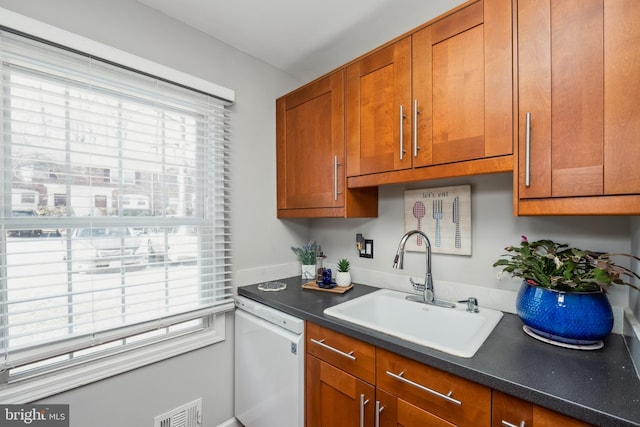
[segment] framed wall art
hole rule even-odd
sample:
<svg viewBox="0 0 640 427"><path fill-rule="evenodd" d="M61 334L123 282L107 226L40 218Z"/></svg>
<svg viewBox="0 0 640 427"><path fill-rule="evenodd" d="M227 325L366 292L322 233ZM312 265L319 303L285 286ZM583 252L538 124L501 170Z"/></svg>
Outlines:
<svg viewBox="0 0 640 427"><path fill-rule="evenodd" d="M420 230L426 234L431 245L432 253L442 253L462 255L471 255L471 186L467 185L455 186L410 190L404 192L405 231ZM418 234L407 242L405 249L409 251L426 251L426 243Z"/></svg>

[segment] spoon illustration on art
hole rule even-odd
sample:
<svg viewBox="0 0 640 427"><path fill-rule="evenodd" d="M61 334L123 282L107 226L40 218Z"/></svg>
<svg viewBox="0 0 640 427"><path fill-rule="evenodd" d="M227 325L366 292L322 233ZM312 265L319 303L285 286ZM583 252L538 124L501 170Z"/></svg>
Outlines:
<svg viewBox="0 0 640 427"><path fill-rule="evenodd" d="M421 231L421 219L426 215L426 209L424 204L420 201L415 201L413 208L413 215L417 220L417 230ZM422 236L417 235L417 246L422 246Z"/></svg>

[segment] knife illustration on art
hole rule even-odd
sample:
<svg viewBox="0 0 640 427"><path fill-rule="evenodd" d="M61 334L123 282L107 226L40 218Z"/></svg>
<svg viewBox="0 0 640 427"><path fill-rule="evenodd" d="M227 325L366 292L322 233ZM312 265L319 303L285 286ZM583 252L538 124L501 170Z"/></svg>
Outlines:
<svg viewBox="0 0 640 427"><path fill-rule="evenodd" d="M455 225L455 248L461 248L461 244L460 223L460 217L459 196L455 196L453 203L453 222Z"/></svg>

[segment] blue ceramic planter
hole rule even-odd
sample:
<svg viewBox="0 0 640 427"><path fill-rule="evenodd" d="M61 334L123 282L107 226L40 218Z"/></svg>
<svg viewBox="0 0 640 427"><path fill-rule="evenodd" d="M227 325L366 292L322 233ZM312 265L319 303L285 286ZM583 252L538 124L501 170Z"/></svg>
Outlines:
<svg viewBox="0 0 640 427"><path fill-rule="evenodd" d="M525 325L541 336L558 342L576 345L591 345L599 342L611 332L613 325L613 315L611 306L605 293L568 293L530 285L524 280L517 296L516 305L517 313Z"/></svg>

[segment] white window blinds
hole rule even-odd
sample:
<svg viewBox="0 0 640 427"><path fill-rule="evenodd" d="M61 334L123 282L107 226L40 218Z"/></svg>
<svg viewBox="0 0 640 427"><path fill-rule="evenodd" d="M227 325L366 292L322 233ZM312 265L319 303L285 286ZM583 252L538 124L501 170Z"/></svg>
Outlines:
<svg viewBox="0 0 640 427"><path fill-rule="evenodd" d="M231 308L228 151L229 147L229 103L210 95L7 31L0 31L0 54L2 147L0 157L3 166L0 185L0 370L6 374L15 368L47 360L66 361L99 351L157 340L207 326L207 316Z"/></svg>

